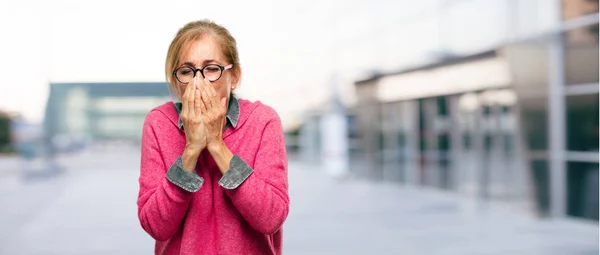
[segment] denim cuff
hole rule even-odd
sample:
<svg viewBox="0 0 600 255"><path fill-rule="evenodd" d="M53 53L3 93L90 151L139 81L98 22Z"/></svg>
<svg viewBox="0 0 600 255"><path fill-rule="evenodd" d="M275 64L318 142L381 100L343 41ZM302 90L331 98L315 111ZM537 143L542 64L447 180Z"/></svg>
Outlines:
<svg viewBox="0 0 600 255"><path fill-rule="evenodd" d="M253 173L253 169L244 161L238 156L234 155L230 162L230 166L229 170L225 173L219 181L219 185L226 189L236 189L240 185Z"/></svg>
<svg viewBox="0 0 600 255"><path fill-rule="evenodd" d="M179 187L189 192L195 192L199 190L205 180L195 172L188 172L183 169L183 164L181 156L177 158L177 159L170 168L167 173L166 176L169 181Z"/></svg>

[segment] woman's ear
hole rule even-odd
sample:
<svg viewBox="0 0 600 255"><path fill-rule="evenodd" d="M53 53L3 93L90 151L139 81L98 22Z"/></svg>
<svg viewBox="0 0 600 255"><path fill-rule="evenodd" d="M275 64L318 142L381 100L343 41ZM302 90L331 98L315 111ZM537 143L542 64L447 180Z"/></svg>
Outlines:
<svg viewBox="0 0 600 255"><path fill-rule="evenodd" d="M232 90L238 87L241 79L242 72L241 68L238 68L234 73L232 83Z"/></svg>

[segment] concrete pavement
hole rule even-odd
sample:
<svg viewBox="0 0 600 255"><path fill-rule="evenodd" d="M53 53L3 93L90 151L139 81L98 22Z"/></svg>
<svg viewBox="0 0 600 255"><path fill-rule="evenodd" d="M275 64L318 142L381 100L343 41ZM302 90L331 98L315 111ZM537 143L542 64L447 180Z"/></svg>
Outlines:
<svg viewBox="0 0 600 255"><path fill-rule="evenodd" d="M3 206L0 212L1 225L0 234L0 254L7 255L32 254L153 254L153 240L143 232L137 220L137 179L138 171L136 166L137 154L134 152L99 155L85 154L70 158L61 158L61 163L69 168L64 174L44 179L33 180L23 183L17 175L0 180L0 202ZM115 167L122 163L123 167Z"/></svg>
<svg viewBox="0 0 600 255"><path fill-rule="evenodd" d="M376 183L360 180L333 180L316 166L295 161L290 163L290 183L291 211L284 228L284 254L491 254L566 254L598 254L598 223L567 220L540 220L499 208L489 207L485 209L470 205L472 201L442 192L404 187L394 184ZM69 169L65 173L51 178L24 183L15 175L0 177L0 255L39 254L153 254L153 240L138 226L136 201L139 157L135 149L121 148L101 153L87 153L60 160Z"/></svg>
<svg viewBox="0 0 600 255"><path fill-rule="evenodd" d="M570 220L540 220L524 214L516 213L505 207L491 204L486 206L479 205L471 199L460 197L454 194L438 191L404 187L391 183L373 183L361 180L337 181L328 178L317 170L301 169L301 165L296 165L295 171L290 172L291 184L292 210L284 231L286 254L490 254L521 254L525 255L550 254L598 254L598 224L594 222L586 222Z"/></svg>

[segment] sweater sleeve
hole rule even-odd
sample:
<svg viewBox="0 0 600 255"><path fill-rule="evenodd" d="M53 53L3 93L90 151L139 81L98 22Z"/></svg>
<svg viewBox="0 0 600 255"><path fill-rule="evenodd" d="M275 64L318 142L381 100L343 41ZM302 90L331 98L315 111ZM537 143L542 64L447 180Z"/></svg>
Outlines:
<svg viewBox="0 0 600 255"><path fill-rule="evenodd" d="M165 241L171 238L178 230L180 226L191 200L193 193L178 186L167 178L167 165L163 160L160 147L157 140L155 128L160 124L161 113L157 111L152 111L147 117L144 123L142 136L141 163L139 182L138 207L138 215L142 228L157 241ZM171 173L175 168L180 167L177 161L169 164Z"/></svg>
<svg viewBox="0 0 600 255"><path fill-rule="evenodd" d="M283 131L280 119L275 111L270 108L269 117L263 130L260 143L251 173L239 185L234 185L230 188L225 185L221 184L234 205L247 222L255 229L264 234L272 234L276 232L280 229L288 215L289 209L288 179L287 172L287 157ZM235 155L233 160L242 160Z"/></svg>

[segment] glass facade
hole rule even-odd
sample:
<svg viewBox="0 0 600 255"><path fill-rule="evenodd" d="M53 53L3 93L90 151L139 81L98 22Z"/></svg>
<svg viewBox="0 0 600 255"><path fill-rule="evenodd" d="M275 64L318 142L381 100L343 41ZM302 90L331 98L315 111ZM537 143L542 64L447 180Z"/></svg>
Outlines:
<svg viewBox="0 0 600 255"><path fill-rule="evenodd" d="M599 117L599 65L598 22L566 31L564 35L565 108L565 126L564 130L565 144L565 175L566 181L565 198L566 216L582 218L598 221L599 189ZM598 1L571 0L573 1L563 1L563 19L571 20L598 13Z"/></svg>
<svg viewBox="0 0 600 255"><path fill-rule="evenodd" d="M520 100L521 112L523 127L526 138L526 144L532 154L536 155L542 153L546 153L548 149L548 97L539 97L531 98L527 97Z"/></svg>
<svg viewBox="0 0 600 255"><path fill-rule="evenodd" d="M592 219L597 221L599 213L598 183L599 177L598 172L599 170L598 163L580 162L568 162L567 165L567 214L571 216Z"/></svg>
<svg viewBox="0 0 600 255"><path fill-rule="evenodd" d="M368 120L368 128L361 129L363 149L372 151L366 154L371 167L367 167L374 178L456 192L470 196L513 204L522 209L533 207L539 216L554 216L557 198L564 199L563 215L597 220L598 190L598 139L599 105L597 84L571 85L561 82L565 89L560 96L564 98L564 108L550 107L550 95L549 78L533 77L537 75L550 75L540 67L537 72L530 72L502 88L491 88L463 93L395 101L388 98L377 106L370 104L369 111L363 110L358 117ZM557 147L550 142L557 124L551 120L554 114L564 114L564 121L557 125L564 125L563 138L565 142L561 161L552 156ZM519 59L549 55L548 47L539 44L520 48L524 54ZM553 181L556 169L557 161L565 172L563 181ZM546 57L537 59L548 69L551 59ZM556 182L564 184L564 193L557 192ZM519 68L519 63L515 63L512 70ZM565 80L569 79L565 68ZM373 155L371 162L368 155Z"/></svg>
<svg viewBox="0 0 600 255"><path fill-rule="evenodd" d="M360 144L362 167L370 177L464 194L517 204L522 208L535 208L539 216L571 216L598 220L589 209L598 203L598 186L594 176L598 176L599 107L598 102L599 63L598 28L598 1L578 0L549 1L491 0L470 1L439 1L419 18L380 26L380 33L358 34L361 40L348 40L340 45L338 54L346 56L338 71L349 76L360 73L356 87L357 103L355 107L359 121ZM375 69L389 75L364 77L361 71ZM362 15L375 15L372 22L380 22L376 5ZM486 61L492 62L497 68L481 68ZM355 18L353 12L348 19Z"/></svg>
<svg viewBox="0 0 600 255"><path fill-rule="evenodd" d="M385 103L381 104L380 126L373 123L369 126L372 133L361 132L363 148L373 148L373 163L369 169L377 179L459 192L467 195L483 197L506 201L526 199L526 178L523 168L523 161L520 143L518 111L515 93L509 89L494 89L485 91ZM370 146L368 137L376 137Z"/></svg>
<svg viewBox="0 0 600 255"><path fill-rule="evenodd" d="M598 92L593 94L576 95L566 96L566 126L567 150L572 151L599 152L599 107L599 96Z"/></svg>
<svg viewBox="0 0 600 255"><path fill-rule="evenodd" d="M171 100L170 96L165 83L62 83L50 85L50 97L47 104L45 124L46 131L50 137L63 137L71 139L89 138L94 139L122 139L139 141L141 137L143 122L146 116L152 108Z"/></svg>
<svg viewBox="0 0 600 255"><path fill-rule="evenodd" d="M161 104L170 100L170 98L157 96L153 97L149 96L139 97L123 96L121 97L105 97L93 99L91 106L88 110L91 119L95 124L92 133L95 136L105 138L141 138L143 123L146 116L151 109Z"/></svg>

